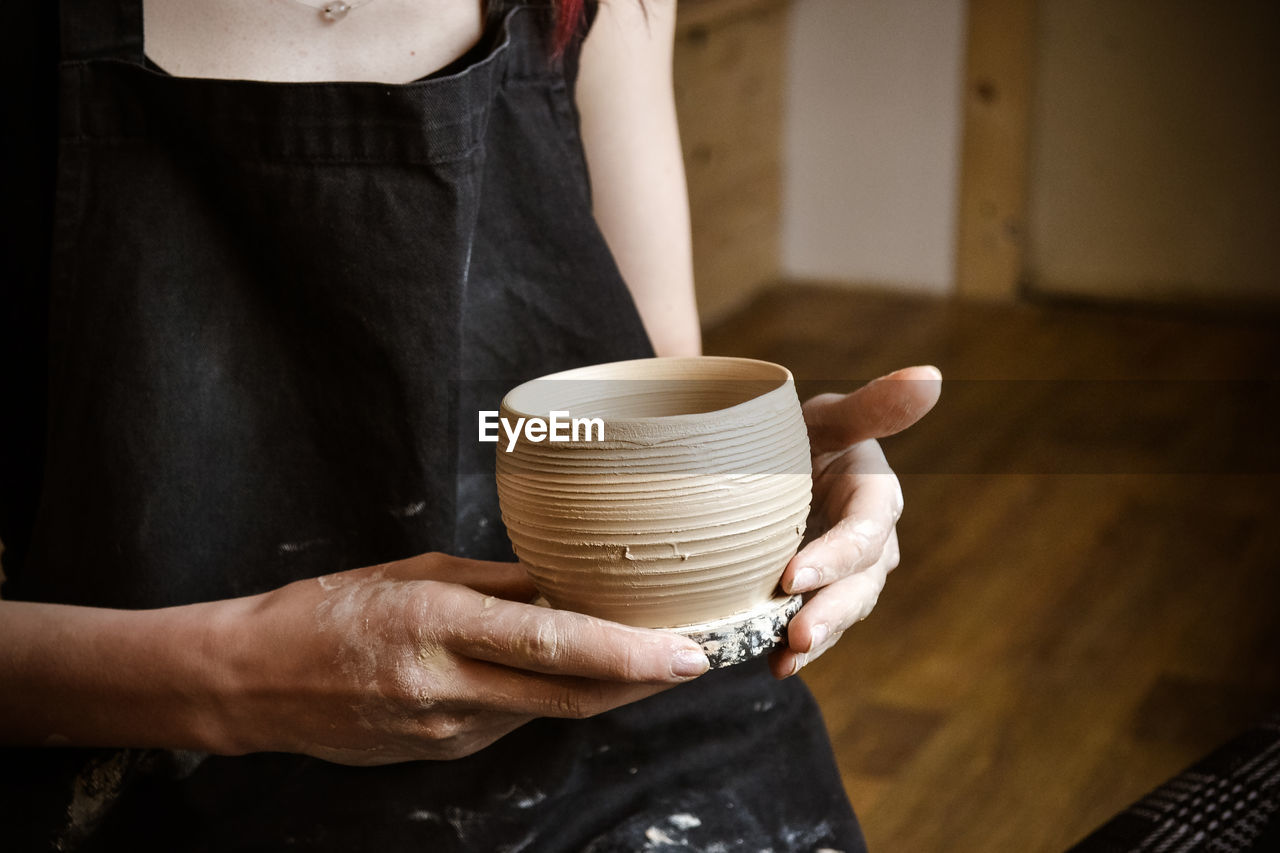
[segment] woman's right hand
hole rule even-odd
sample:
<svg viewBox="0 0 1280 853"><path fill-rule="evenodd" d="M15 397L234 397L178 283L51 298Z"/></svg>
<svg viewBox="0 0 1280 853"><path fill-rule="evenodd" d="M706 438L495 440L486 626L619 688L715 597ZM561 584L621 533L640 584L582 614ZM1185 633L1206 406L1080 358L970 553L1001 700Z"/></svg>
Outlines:
<svg viewBox="0 0 1280 853"><path fill-rule="evenodd" d="M581 615L527 604L534 592L519 564L474 561L433 553L392 563L296 582L265 594L223 603L210 640L228 665L221 667L211 730L213 751L231 754L265 750L298 752L345 764L374 765L408 760L457 758L477 751L536 716L587 717L645 697L705 673L708 661L695 642L669 632L627 627Z"/></svg>
<svg viewBox="0 0 1280 853"><path fill-rule="evenodd" d="M0 744L171 748L230 754L264 751L300 752L340 763L369 765L419 759L449 759L473 753L536 716L586 717L644 697L695 677L708 668L705 656L694 642L670 632L631 628L580 615L526 604L534 592L519 564L473 561L432 553L382 565L296 582L262 595L149 610L126 610L0 600Z"/></svg>

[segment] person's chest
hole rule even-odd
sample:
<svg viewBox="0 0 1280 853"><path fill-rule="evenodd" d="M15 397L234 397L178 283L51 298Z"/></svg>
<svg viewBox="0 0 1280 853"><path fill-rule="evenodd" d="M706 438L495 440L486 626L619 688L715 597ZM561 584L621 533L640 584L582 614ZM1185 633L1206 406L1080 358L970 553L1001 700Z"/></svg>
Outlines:
<svg viewBox="0 0 1280 853"><path fill-rule="evenodd" d="M168 73L179 76L295 82L337 80L356 80L398 83L418 79L456 60L479 40L483 26L480 0L340 0L345 9L333 8L327 16L324 7L338 0L144 0L145 48L148 57Z"/></svg>

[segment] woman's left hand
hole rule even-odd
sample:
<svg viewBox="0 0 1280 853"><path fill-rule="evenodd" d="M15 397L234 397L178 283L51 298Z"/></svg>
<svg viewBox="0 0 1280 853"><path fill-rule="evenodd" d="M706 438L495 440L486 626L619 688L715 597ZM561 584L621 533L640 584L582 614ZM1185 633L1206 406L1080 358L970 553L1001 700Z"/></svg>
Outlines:
<svg viewBox="0 0 1280 853"><path fill-rule="evenodd" d="M788 593L806 593L805 603L788 628L789 646L773 653L769 662L776 678L791 676L831 647L849 627L865 618L875 605L888 575L899 563L899 550L895 525L904 509L901 488L876 439L892 435L914 424L929 411L940 397L941 373L934 367L909 367L880 378L847 395L823 394L809 400L802 405L810 439L813 473L813 501L808 525L822 533L802 548L788 564L781 579L782 588Z"/></svg>

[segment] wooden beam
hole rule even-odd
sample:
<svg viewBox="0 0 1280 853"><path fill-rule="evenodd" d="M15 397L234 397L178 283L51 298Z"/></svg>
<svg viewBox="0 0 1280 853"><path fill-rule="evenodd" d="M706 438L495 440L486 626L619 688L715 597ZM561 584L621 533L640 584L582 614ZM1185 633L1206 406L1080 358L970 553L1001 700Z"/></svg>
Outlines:
<svg viewBox="0 0 1280 853"><path fill-rule="evenodd" d="M1029 129L1034 48L1034 0L969 0L965 82L963 146L957 244L956 288L960 296L1010 300L1018 295L1024 273Z"/></svg>
<svg viewBox="0 0 1280 853"><path fill-rule="evenodd" d="M761 288L775 281L779 271L781 220L781 154L788 0L684 0L679 5L674 60L676 100L689 194L697 301L703 322L715 322L747 302Z"/></svg>
<svg viewBox="0 0 1280 853"><path fill-rule="evenodd" d="M686 33L692 28L713 25L721 25L727 21L745 14L752 14L772 11L769 7L781 7L788 4L790 0L680 0L678 7L678 33Z"/></svg>

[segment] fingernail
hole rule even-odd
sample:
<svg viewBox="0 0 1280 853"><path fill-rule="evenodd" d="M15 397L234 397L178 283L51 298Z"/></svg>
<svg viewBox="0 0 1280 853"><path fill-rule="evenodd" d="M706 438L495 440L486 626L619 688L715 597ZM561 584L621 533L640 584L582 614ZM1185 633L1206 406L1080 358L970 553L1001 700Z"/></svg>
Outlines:
<svg viewBox="0 0 1280 853"><path fill-rule="evenodd" d="M828 627L824 624L817 624L811 630L811 641L809 649L809 653L817 651L828 637L830 633Z"/></svg>
<svg viewBox="0 0 1280 853"><path fill-rule="evenodd" d="M820 576L817 570L813 568L807 567L801 569L794 575L789 591L791 593L798 593L810 591L818 586L820 582Z"/></svg>
<svg viewBox="0 0 1280 853"><path fill-rule="evenodd" d="M707 657L701 650L683 649L676 652L672 657L671 670L674 676L682 678L691 678L701 675L710 669L710 665Z"/></svg>

